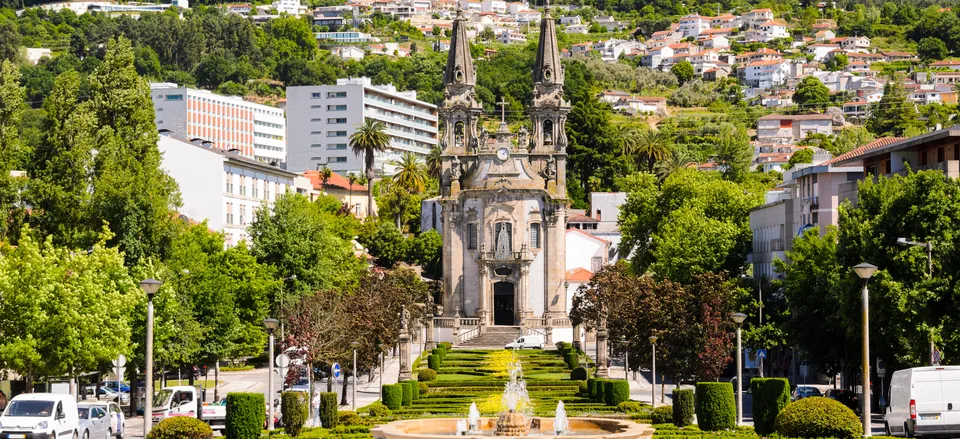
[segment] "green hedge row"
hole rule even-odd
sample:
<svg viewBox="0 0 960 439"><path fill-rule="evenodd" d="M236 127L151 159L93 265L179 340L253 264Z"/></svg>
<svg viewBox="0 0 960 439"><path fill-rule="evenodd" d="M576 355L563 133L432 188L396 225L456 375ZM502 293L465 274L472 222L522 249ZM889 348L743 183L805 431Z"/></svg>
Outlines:
<svg viewBox="0 0 960 439"><path fill-rule="evenodd" d="M696 384L696 412L699 429L706 431L716 431L733 429L736 425L736 409L732 384L728 382L704 382Z"/></svg>
<svg viewBox="0 0 960 439"><path fill-rule="evenodd" d="M677 389L673 391L673 414L672 423L678 427L684 427L692 424L695 412L695 404L694 391L689 389Z"/></svg>
<svg viewBox="0 0 960 439"><path fill-rule="evenodd" d="M607 406L616 406L622 402L630 400L630 394L629 383L624 380L606 380L604 383L604 392L603 390L604 401Z"/></svg>
<svg viewBox="0 0 960 439"><path fill-rule="evenodd" d="M258 439L265 421L265 413L266 403L263 393L228 393L226 403L226 419L225 436L231 439Z"/></svg>
<svg viewBox="0 0 960 439"><path fill-rule="evenodd" d="M752 406L753 419L756 432L761 435L768 435L774 432L777 415L790 403L790 384L786 378L753 378L750 384L753 401Z"/></svg>
<svg viewBox="0 0 960 439"><path fill-rule="evenodd" d="M337 394L336 392L324 392L319 396L321 397L319 411L319 416L322 427L332 428L339 425L339 420Z"/></svg>

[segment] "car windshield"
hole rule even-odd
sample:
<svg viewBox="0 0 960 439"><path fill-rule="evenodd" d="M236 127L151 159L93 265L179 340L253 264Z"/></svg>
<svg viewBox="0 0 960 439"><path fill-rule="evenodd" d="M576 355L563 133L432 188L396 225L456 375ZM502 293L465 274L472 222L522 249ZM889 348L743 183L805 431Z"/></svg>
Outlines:
<svg viewBox="0 0 960 439"><path fill-rule="evenodd" d="M78 407L78 415L80 419L89 419L90 412L91 410L90 408L82 407Z"/></svg>
<svg viewBox="0 0 960 439"><path fill-rule="evenodd" d="M168 406L173 395L173 391L169 390L162 390L155 396L153 406L159 408L164 408Z"/></svg>
<svg viewBox="0 0 960 439"><path fill-rule="evenodd" d="M53 410L54 401L28 400L12 401L6 411L4 416L42 417L50 416Z"/></svg>

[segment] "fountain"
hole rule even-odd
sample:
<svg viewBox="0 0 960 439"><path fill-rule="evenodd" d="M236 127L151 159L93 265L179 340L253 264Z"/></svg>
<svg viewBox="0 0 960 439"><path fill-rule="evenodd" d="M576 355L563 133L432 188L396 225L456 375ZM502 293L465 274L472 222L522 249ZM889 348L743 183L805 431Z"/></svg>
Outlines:
<svg viewBox="0 0 960 439"><path fill-rule="evenodd" d="M469 427L469 433L479 433L479 423L480 413L475 402L470 405L468 417Z"/></svg>
<svg viewBox="0 0 960 439"><path fill-rule="evenodd" d="M562 401L558 401L556 412L553 425L553 430L557 436L564 434L568 428L568 422L565 409Z"/></svg>
<svg viewBox="0 0 960 439"><path fill-rule="evenodd" d="M466 422L461 419L457 421L456 428L456 436L461 436L465 435L467 429Z"/></svg>

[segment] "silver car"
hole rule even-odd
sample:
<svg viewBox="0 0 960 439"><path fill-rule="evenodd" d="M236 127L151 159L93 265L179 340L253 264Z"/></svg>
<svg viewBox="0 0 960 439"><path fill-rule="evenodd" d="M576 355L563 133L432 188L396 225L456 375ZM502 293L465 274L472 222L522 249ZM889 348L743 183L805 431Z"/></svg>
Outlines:
<svg viewBox="0 0 960 439"><path fill-rule="evenodd" d="M125 424L125 416L119 404L114 401L101 401L97 402L82 403L78 406L84 406L99 407L107 412L108 433L112 436L118 439L122 439L123 437Z"/></svg>
<svg viewBox="0 0 960 439"><path fill-rule="evenodd" d="M111 424L106 404L90 403L81 403L77 405L79 418L78 427L79 439L110 439L112 433L110 429Z"/></svg>

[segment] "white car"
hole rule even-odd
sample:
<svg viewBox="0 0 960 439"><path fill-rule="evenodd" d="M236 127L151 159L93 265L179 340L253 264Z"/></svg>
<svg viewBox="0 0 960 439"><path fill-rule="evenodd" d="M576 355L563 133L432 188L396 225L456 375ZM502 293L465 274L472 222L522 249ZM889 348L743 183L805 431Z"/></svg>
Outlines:
<svg viewBox="0 0 960 439"><path fill-rule="evenodd" d="M7 439L24 439L40 437L62 439L79 439L78 428L78 411L76 403L70 394L33 393L18 395L11 400L0 418L0 437Z"/></svg>
<svg viewBox="0 0 960 439"><path fill-rule="evenodd" d="M544 345L544 341L542 336L536 335L529 335L520 337L513 342L505 345L505 349L524 349L528 348L533 349L542 349Z"/></svg>
<svg viewBox="0 0 960 439"><path fill-rule="evenodd" d="M118 439L122 439L125 426L125 416L119 405L113 401L107 402L79 403L78 406L81 410L85 407L95 407L105 412L107 416L104 419L107 432L107 437L114 437Z"/></svg>
<svg viewBox="0 0 960 439"><path fill-rule="evenodd" d="M888 435L904 437L960 437L960 366L932 366L900 370L893 373L890 384L890 398L885 417L885 427Z"/></svg>
<svg viewBox="0 0 960 439"><path fill-rule="evenodd" d="M79 420L78 427L78 432L81 439L109 439L112 433L109 429L110 420L108 417L106 407L87 403L77 403Z"/></svg>

